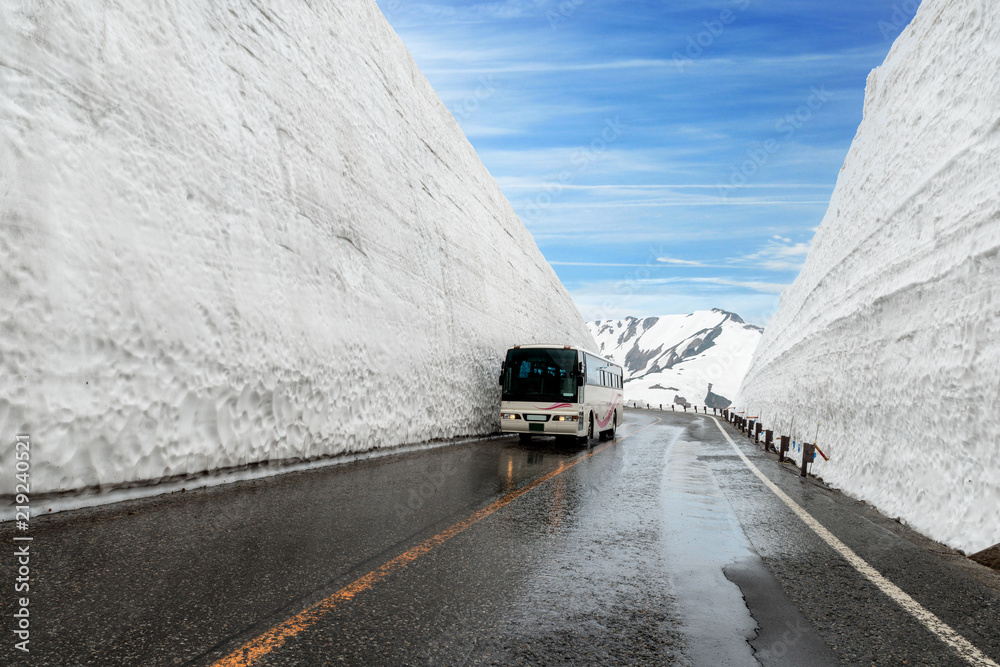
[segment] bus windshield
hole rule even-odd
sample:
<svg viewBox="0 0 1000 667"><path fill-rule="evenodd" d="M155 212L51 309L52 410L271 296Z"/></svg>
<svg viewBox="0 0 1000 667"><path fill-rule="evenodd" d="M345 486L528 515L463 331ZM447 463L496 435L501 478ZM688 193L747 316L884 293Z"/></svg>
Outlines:
<svg viewBox="0 0 1000 667"><path fill-rule="evenodd" d="M577 351L570 349L559 349L524 348L508 350L505 362L502 389L502 401L534 401L577 402Z"/></svg>

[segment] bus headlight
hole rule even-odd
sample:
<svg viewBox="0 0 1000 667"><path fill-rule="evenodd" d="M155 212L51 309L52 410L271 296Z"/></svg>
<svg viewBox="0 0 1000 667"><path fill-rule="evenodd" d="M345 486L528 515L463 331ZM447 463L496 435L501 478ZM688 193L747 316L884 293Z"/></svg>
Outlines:
<svg viewBox="0 0 1000 667"><path fill-rule="evenodd" d="M552 421L578 421L579 417L576 415L555 415L552 417Z"/></svg>
<svg viewBox="0 0 1000 667"><path fill-rule="evenodd" d="M501 418L504 419L516 420L521 418L519 414L513 413L501 413Z"/></svg>

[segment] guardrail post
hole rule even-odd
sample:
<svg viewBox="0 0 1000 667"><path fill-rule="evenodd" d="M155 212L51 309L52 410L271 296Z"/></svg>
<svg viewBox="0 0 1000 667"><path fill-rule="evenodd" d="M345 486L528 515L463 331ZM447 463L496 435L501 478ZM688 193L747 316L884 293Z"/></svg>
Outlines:
<svg viewBox="0 0 1000 667"><path fill-rule="evenodd" d="M773 451L773 430L764 430L764 442L763 449L766 453L768 450Z"/></svg>
<svg viewBox="0 0 1000 667"><path fill-rule="evenodd" d="M779 463L784 463L786 453L788 452L790 441L790 436L781 436L780 443L779 459Z"/></svg>
<svg viewBox="0 0 1000 667"><path fill-rule="evenodd" d="M763 429L761 421L757 421L755 428L755 444L760 444L760 435Z"/></svg>
<svg viewBox="0 0 1000 667"><path fill-rule="evenodd" d="M814 452L814 445L809 443L803 443L802 448L802 460L800 476L803 477L807 477L807 466L813 459L815 455Z"/></svg>

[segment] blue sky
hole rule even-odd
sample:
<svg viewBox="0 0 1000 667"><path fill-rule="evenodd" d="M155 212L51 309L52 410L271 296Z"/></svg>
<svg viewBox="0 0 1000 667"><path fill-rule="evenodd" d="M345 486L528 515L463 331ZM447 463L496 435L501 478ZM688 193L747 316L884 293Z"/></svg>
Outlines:
<svg viewBox="0 0 1000 667"><path fill-rule="evenodd" d="M379 0L379 6L465 133L588 320L681 313L720 306L763 326L777 307L781 290L792 282L802 266L861 118L866 76L883 61L894 40L914 15L917 0L769 0L703 0L612 2L601 0L502 0L487 3L452 0Z"/></svg>

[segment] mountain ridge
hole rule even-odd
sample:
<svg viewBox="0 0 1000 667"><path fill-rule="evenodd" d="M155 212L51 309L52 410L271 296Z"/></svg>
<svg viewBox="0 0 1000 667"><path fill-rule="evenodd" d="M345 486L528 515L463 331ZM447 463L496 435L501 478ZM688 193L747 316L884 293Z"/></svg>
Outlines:
<svg viewBox="0 0 1000 667"><path fill-rule="evenodd" d="M650 404L704 405L723 408L728 406L749 366L751 355L763 332L762 328L745 322L738 314L718 308L686 314L654 317L628 317L587 322L601 353L624 367L626 396L628 401Z"/></svg>

